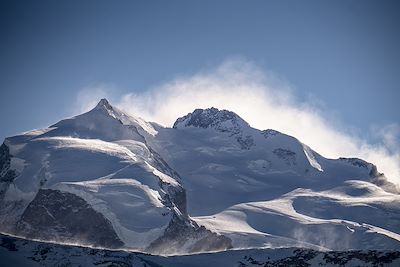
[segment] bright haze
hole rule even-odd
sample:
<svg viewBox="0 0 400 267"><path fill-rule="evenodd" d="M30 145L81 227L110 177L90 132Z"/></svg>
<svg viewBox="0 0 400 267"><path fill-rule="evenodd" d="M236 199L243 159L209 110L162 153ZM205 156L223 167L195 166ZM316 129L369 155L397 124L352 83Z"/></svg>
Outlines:
<svg viewBox="0 0 400 267"><path fill-rule="evenodd" d="M175 119L197 108L217 107L235 111L257 129L271 128L293 135L326 157L360 157L374 163L391 181L400 182L400 157L399 150L400 128L399 100L400 68L400 34L398 29L400 5L395 1L342 1L330 2L310 1L295 2L277 1L208 1L194 2L174 1L166 3L149 1L143 2L120 1L112 4L106 1L87 1L83 2L55 1L1 1L0 6L0 76L0 139L32 129L45 127L67 116L75 115L94 106L104 96L123 110L170 127Z"/></svg>

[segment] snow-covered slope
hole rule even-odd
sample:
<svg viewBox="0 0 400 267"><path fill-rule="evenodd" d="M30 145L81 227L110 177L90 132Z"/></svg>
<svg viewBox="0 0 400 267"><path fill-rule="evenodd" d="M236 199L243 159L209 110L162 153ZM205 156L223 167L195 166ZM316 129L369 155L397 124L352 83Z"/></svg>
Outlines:
<svg viewBox="0 0 400 267"><path fill-rule="evenodd" d="M204 110L199 109L177 120L173 129L157 127L157 136L148 138L149 142L169 164L173 168L183 177L182 184L187 192L189 214L200 224L232 239L234 247L274 247L301 246L324 249L400 248L400 197L395 186L388 183L383 175L378 172L375 166L360 159L352 158L326 159L295 138L273 130L260 131L252 128L236 114L228 111L212 108Z"/></svg>
<svg viewBox="0 0 400 267"><path fill-rule="evenodd" d="M183 244L188 243L182 251L190 251L198 249L224 249L230 246L229 241L224 239L214 248L212 242L207 246L197 241L207 236L211 241L220 241L221 237L201 228L186 215L186 196L179 177L147 144L143 135L153 135L157 132L147 123L137 118L131 117L112 107L103 98L93 110L70 119L63 120L47 129L29 132L19 136L7 138L2 146L4 159L1 181L2 190L0 196L1 204L0 219L1 231L13 233L31 238L108 247L125 247L142 251L152 251L159 253L175 251L164 248L165 242L171 242L182 237L169 235L165 239L165 233L175 225L180 225L188 234L187 238L179 241Z"/></svg>
<svg viewBox="0 0 400 267"><path fill-rule="evenodd" d="M171 129L126 114L102 99L94 109L81 115L61 121L45 129L32 131L6 139L0 149L0 231L30 238L113 248L124 248L160 254L178 254L192 252L222 250L233 248L248 248L307 247L317 249L400 249L400 197L396 187L386 181L373 164L354 158L326 159L295 138L273 130L262 131L252 128L234 112L215 109L199 109L177 120Z"/></svg>

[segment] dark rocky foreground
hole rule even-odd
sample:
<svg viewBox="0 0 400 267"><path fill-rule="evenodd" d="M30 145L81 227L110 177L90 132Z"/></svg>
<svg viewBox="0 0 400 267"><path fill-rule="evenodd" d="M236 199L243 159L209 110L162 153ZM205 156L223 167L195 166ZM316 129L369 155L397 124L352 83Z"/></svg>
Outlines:
<svg viewBox="0 0 400 267"><path fill-rule="evenodd" d="M394 266L400 266L400 251L376 251L372 250L364 251L323 252L307 249L292 248L280 249L267 249L235 250L220 252L166 257L126 251L110 250L46 243L35 241L30 241L0 234L0 265L5 267L32 266L122 266L126 267L131 266L156 267L167 266L183 266L188 267L193 266L236 266L240 267L251 266L264 266L268 267L283 266Z"/></svg>

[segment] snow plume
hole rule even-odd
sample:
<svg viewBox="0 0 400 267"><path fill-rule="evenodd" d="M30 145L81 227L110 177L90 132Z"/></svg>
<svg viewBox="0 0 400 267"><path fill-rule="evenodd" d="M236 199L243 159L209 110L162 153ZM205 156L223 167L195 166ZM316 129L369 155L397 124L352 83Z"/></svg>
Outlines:
<svg viewBox="0 0 400 267"><path fill-rule="evenodd" d="M337 248L337 250L347 250L351 247L349 237L349 235L346 235L335 227L331 225L325 225L327 226L322 226L318 228L314 228L311 232L312 227L307 228L305 227L294 227L292 235L298 241L307 243L312 244L319 244L320 249L324 250L328 248Z"/></svg>
<svg viewBox="0 0 400 267"><path fill-rule="evenodd" d="M88 86L84 88L79 92L77 96L74 110L79 113L87 112L91 109L96 106L100 99L105 98L110 99L110 97L113 91L115 91L115 87L109 84L97 84L89 86Z"/></svg>
<svg viewBox="0 0 400 267"><path fill-rule="evenodd" d="M278 75L263 70L251 62L239 59L226 61L218 67L192 75L180 77L166 83L142 92L130 93L112 98L120 100L113 104L133 115L139 116L147 120L171 126L177 118L191 112L196 108L204 108L213 107L235 111L253 127L260 129L271 128L294 136L324 156L332 158L343 157L359 157L377 165L380 172L384 172L390 181L400 185L400 154L397 141L399 137L399 126L395 124L384 128L376 133L381 135L381 142L377 144L370 144L365 140L351 133L350 128L335 122L315 103L319 101L300 102L294 97L293 86ZM103 96L111 95L112 88L101 87L87 88L81 92L85 99L81 103L81 107L93 106L100 99L99 92Z"/></svg>

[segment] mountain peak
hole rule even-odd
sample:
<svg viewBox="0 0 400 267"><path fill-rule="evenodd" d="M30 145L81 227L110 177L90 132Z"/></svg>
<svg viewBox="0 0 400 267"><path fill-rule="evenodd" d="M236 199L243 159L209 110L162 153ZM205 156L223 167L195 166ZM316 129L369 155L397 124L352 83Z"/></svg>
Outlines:
<svg viewBox="0 0 400 267"><path fill-rule="evenodd" d="M214 128L220 131L225 132L239 132L242 126L249 127L248 123L235 113L231 111L225 110L220 110L216 108L213 107L205 109L196 109L192 112L182 117L177 119L172 128L182 128L191 126L201 128Z"/></svg>
<svg viewBox="0 0 400 267"><path fill-rule="evenodd" d="M116 119L121 121L124 118L121 118L125 116L123 112L116 108L112 106L106 98L102 98L95 107L95 108L92 109L92 113L94 111L95 113L99 112L110 116Z"/></svg>
<svg viewBox="0 0 400 267"><path fill-rule="evenodd" d="M116 106L111 105L109 101L105 98L102 98L94 108L90 111L88 113L95 111L96 112L93 113L97 113L96 111L101 111L99 112L107 115L107 114L112 117L126 124L132 124L132 120L133 121L137 123L140 119L142 125L148 123L146 122L142 119L129 114L120 109Z"/></svg>
<svg viewBox="0 0 400 267"><path fill-rule="evenodd" d="M102 98L98 103L95 108L96 109L100 109L113 110L113 108L110 104L108 100L106 98Z"/></svg>

